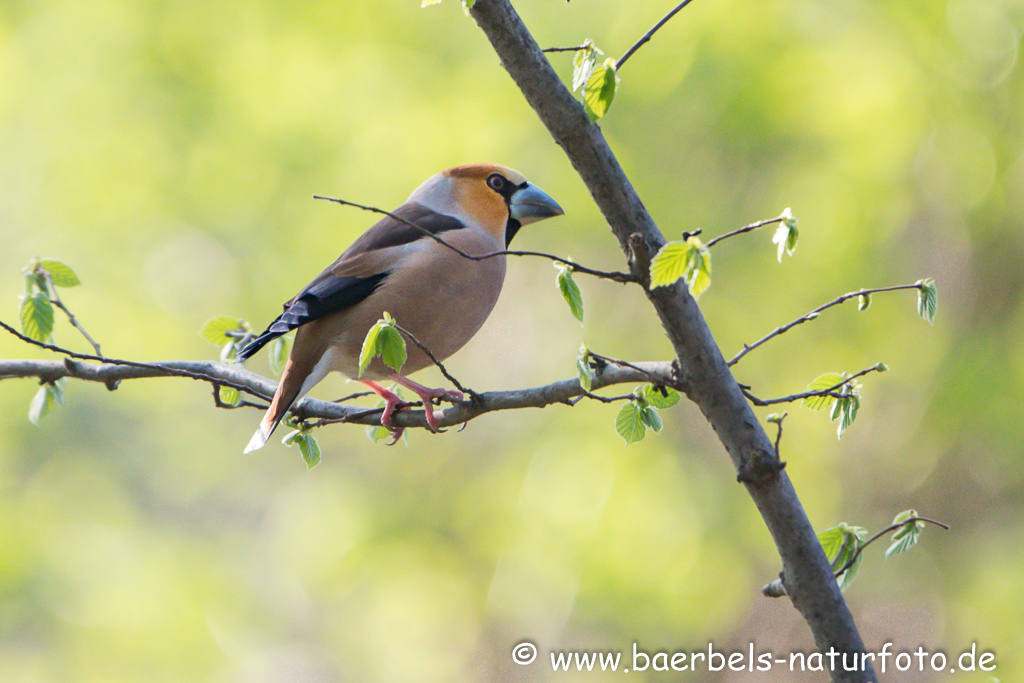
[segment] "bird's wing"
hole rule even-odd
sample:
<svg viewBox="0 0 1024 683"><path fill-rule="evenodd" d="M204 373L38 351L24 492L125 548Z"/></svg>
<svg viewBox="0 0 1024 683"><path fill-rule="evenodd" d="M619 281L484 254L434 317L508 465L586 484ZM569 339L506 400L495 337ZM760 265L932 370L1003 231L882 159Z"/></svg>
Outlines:
<svg viewBox="0 0 1024 683"><path fill-rule="evenodd" d="M270 324L266 330L244 347L238 355L238 360L243 361L252 356L271 340L295 328L333 312L348 308L365 299L382 284L389 274L407 256L433 241L426 233L440 236L446 232L467 228L464 223L453 217L441 214L419 204L407 202L392 213L401 220L387 216L373 226L355 241L335 262L321 273L296 296L284 305L284 311Z"/></svg>

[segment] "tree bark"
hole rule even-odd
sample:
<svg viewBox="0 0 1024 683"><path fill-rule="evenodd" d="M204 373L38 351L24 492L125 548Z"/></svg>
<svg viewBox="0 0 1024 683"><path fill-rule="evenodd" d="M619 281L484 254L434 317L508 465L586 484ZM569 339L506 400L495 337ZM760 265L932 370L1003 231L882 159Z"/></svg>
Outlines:
<svg viewBox="0 0 1024 683"><path fill-rule="evenodd" d="M817 647L825 654L831 650L861 659L864 645L813 528L769 438L757 420L724 359L694 299L682 283L647 291L647 296L657 312L682 369L682 382L685 393L700 409L720 439L774 539L783 564L785 588L792 601L810 627ZM476 0L470 11L520 90L580 175L634 268L642 269L648 261L641 252L655 253L666 241L633 188L597 125L590 123L581 105L563 84L508 0ZM843 671L842 657L836 657L839 670L830 672L833 681L877 681L869 661L864 671Z"/></svg>

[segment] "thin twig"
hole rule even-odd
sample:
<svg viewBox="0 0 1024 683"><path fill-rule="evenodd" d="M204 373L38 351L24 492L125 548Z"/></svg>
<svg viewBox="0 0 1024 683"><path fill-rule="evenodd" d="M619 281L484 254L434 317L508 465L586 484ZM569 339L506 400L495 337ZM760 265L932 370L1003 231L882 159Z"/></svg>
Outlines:
<svg viewBox="0 0 1024 683"><path fill-rule="evenodd" d="M375 392L371 391L359 391L334 400L331 402L336 403L344 403L353 399L359 398L361 397L375 395Z"/></svg>
<svg viewBox="0 0 1024 683"><path fill-rule="evenodd" d="M780 451L779 449L783 431L783 421L788 416L788 412L784 412L775 422L777 426L778 430L774 445L776 457L781 459Z"/></svg>
<svg viewBox="0 0 1024 683"><path fill-rule="evenodd" d="M554 47L543 49L542 52L546 53L569 52L573 52L586 49L589 46L583 45L579 46L567 47Z"/></svg>
<svg viewBox="0 0 1024 683"><path fill-rule="evenodd" d="M375 207L356 203L341 199L317 195L313 195L314 199L324 200L384 215L418 231L466 259L478 261L499 256L534 256L549 259L557 263L564 263L572 267L574 271L600 278L612 280L621 283L627 283L638 282L632 274L615 271L602 271L585 267L566 258L543 252L502 250L481 255L472 255L447 242L436 234L391 212Z"/></svg>
<svg viewBox="0 0 1024 683"><path fill-rule="evenodd" d="M446 379L454 385L458 390L464 394L468 394L474 401L478 401L480 397L479 393L471 389L465 387L453 376L448 371L439 359L432 353L428 347L421 342L409 331L396 323L395 328L402 334L411 340L419 349L425 353Z"/></svg>
<svg viewBox="0 0 1024 683"><path fill-rule="evenodd" d="M755 230L770 224L782 221L784 217L780 216L775 218L759 221L722 235L716 237L708 241L705 246L709 248L721 241L741 234Z"/></svg>
<svg viewBox="0 0 1024 683"><path fill-rule="evenodd" d="M53 283L50 273L44 269L38 269L46 281L49 298L52 304L56 306L65 313L71 325L75 327L85 338L95 350L97 356L102 356L100 346L87 332L61 300L57 292L57 288Z"/></svg>
<svg viewBox="0 0 1024 683"><path fill-rule="evenodd" d="M271 396L263 395L249 387L207 375L155 363L138 362L95 355L77 353L65 348L35 340L19 332L14 328L0 320L1 327L24 342L75 359L93 361L107 364L158 370L168 375L185 377L206 382L218 382L223 385L269 400Z"/></svg>
<svg viewBox="0 0 1024 683"><path fill-rule="evenodd" d="M611 397L602 396L589 391L584 390L579 396L567 400L566 403L571 406L574 406L585 398L598 401L607 404L625 400L630 400L634 398L634 394L629 394Z"/></svg>
<svg viewBox="0 0 1024 683"><path fill-rule="evenodd" d="M834 572L837 578L852 567L863 550L886 534L897 530L902 527L919 521L929 523L940 527L948 531L951 527L943 523L928 518L915 516L897 524L893 524L877 533L858 548L846 563Z"/></svg>
<svg viewBox="0 0 1024 683"><path fill-rule="evenodd" d="M615 66L616 70L620 70L624 64L642 45L650 40L655 32L656 32L676 14L692 1L690 0L684 0L660 20L630 48L617 62Z"/></svg>
<svg viewBox="0 0 1024 683"><path fill-rule="evenodd" d="M920 289L920 285L914 284L885 287L860 290L844 294L831 301L816 308L804 315L778 328L752 344L744 344L743 349L727 362L729 366L736 364L743 356L777 336L781 335L796 326L814 319L824 310L841 304L850 299L865 295L884 292L913 289Z"/></svg>
<svg viewBox="0 0 1024 683"><path fill-rule="evenodd" d="M838 399L847 397L835 391L854 380L871 372L882 372L883 364L880 363L854 374L831 387L819 390L807 391L778 398L763 400L752 395L747 389L743 389L744 395L755 405L761 407L783 403L787 403L812 397L827 396Z"/></svg>

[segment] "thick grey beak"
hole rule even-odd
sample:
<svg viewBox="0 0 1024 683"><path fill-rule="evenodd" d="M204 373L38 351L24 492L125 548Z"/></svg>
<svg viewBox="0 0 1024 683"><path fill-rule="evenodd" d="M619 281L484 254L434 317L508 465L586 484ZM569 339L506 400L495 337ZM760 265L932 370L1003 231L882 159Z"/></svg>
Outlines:
<svg viewBox="0 0 1024 683"><path fill-rule="evenodd" d="M525 187L517 190L512 194L510 202L510 215L522 225L565 214L563 209L549 196L533 184Z"/></svg>

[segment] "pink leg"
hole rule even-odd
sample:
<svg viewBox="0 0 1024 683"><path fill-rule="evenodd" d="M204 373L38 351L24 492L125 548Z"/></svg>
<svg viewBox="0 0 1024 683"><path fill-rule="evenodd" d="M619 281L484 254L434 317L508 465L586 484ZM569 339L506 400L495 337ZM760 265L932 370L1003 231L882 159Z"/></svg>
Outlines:
<svg viewBox="0 0 1024 683"><path fill-rule="evenodd" d="M426 420L431 431L440 432L433 409L433 402L437 399L444 399L456 401L464 400L462 392L438 388L430 388L409 379L396 373L391 373L390 379L412 391L423 401Z"/></svg>
<svg viewBox="0 0 1024 683"><path fill-rule="evenodd" d="M404 428L394 425L392 418L397 406L403 400L397 395L374 381L358 380L363 384L368 387L386 401L386 405L381 420L381 424L393 434L393 440L390 445L394 445L402 435Z"/></svg>

